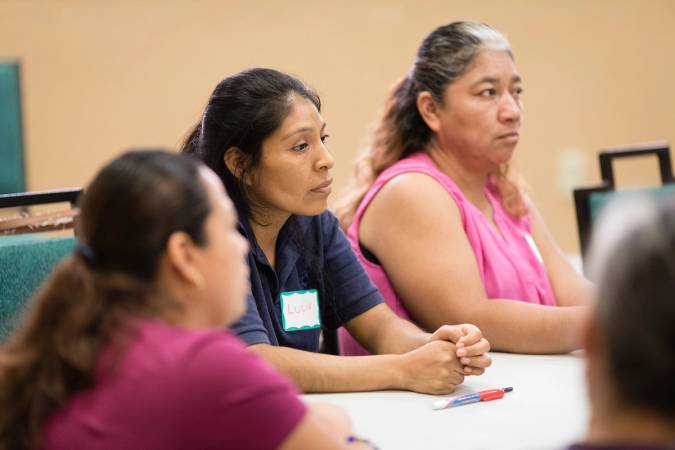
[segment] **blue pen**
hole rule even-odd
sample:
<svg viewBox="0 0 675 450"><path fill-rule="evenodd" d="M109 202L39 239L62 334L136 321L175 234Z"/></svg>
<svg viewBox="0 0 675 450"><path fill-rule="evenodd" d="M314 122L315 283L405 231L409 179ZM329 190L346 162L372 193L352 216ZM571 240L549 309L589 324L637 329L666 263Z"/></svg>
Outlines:
<svg viewBox="0 0 675 450"><path fill-rule="evenodd" d="M477 402L494 400L503 398L505 393L513 391L513 387L507 387L500 389L492 389L464 395L441 400L435 402L431 407L435 410L450 408Z"/></svg>

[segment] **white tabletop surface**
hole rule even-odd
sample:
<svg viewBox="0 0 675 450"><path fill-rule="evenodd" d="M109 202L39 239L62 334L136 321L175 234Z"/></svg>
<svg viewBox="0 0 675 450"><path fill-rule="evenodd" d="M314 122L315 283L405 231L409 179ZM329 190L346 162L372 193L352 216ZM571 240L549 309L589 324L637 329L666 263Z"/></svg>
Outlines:
<svg viewBox="0 0 675 450"><path fill-rule="evenodd" d="M459 395L481 390L510 386L515 390L499 400L476 403L445 410L432 410L433 401L449 396L433 396L400 391L386 391L362 393L314 394L302 396L309 402L319 401L332 403L345 408L353 420L355 433L369 439L383 450L444 449L462 450L467 449L535 449L539 450L560 449L581 438L586 428L589 414L585 388L583 354L555 355L527 355L491 353L493 364L483 376L466 378L465 382L451 395Z"/></svg>

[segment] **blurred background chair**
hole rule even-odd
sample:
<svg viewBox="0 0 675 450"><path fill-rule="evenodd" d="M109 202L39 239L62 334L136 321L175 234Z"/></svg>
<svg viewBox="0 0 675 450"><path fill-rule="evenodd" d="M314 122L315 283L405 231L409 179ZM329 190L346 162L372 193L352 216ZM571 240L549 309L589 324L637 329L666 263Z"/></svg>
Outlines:
<svg viewBox="0 0 675 450"><path fill-rule="evenodd" d="M582 259L585 260L592 234L592 226L594 221L599 215L604 207L616 196L643 194L656 197L675 195L675 181L672 171L669 146L664 143L628 147L614 148L601 151L598 155L602 181L600 185L574 189L573 193L576 212ZM612 163L616 159L648 156L655 155L658 159L660 177L662 185L648 188L636 188L616 190L614 173Z"/></svg>
<svg viewBox="0 0 675 450"><path fill-rule="evenodd" d="M6 62L0 62L0 194L19 192L25 191L25 179L22 128L19 63L11 61Z"/></svg>
<svg viewBox="0 0 675 450"><path fill-rule="evenodd" d="M15 208L20 213L0 220L0 341L4 341L13 329L27 302L38 289L57 263L72 251L75 245L75 238L70 231L61 230L72 230L77 211L74 207L82 189L68 189L53 191L0 195L0 210L4 211L8 208ZM67 210L37 214L31 216L26 213L28 206L67 202L70 206Z"/></svg>

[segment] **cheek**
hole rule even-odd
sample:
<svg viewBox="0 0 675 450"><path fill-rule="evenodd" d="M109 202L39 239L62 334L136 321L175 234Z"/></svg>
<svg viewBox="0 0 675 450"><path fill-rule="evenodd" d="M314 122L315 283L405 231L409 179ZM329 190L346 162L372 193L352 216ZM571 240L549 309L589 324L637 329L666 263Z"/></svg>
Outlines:
<svg viewBox="0 0 675 450"><path fill-rule="evenodd" d="M492 128L496 122L496 116L495 112L489 109L483 109L476 109L468 112L465 119L465 126L473 132L476 133L485 133L485 131Z"/></svg>
<svg viewBox="0 0 675 450"><path fill-rule="evenodd" d="M276 181L276 185L269 189L271 195L275 195L282 201L300 201L304 196L302 173L299 169L298 171L290 171L279 177Z"/></svg>
<svg viewBox="0 0 675 450"><path fill-rule="evenodd" d="M454 146L459 145L463 147L468 143L475 141L476 136L475 123L470 120L464 115L455 115L446 119L442 132L445 141Z"/></svg>
<svg viewBox="0 0 675 450"><path fill-rule="evenodd" d="M216 272L219 279L219 284L228 286L228 292L232 293L236 296L240 296L242 291L246 291L248 286L249 281L248 266L245 258L246 254L243 252L245 248L238 244L240 241L233 239L222 243L219 266Z"/></svg>
<svg viewBox="0 0 675 450"><path fill-rule="evenodd" d="M238 285L241 272L238 264L231 255L231 254L223 254L219 259L218 269L214 271L216 277L218 277L219 284L223 284L229 286Z"/></svg>
<svg viewBox="0 0 675 450"><path fill-rule="evenodd" d="M240 310L242 309L241 289L237 286L238 279L234 275L235 270L233 266L229 261L219 258L212 260L209 268L208 295L211 300L211 314L213 315L214 325L228 325L234 322L241 314Z"/></svg>
<svg viewBox="0 0 675 450"><path fill-rule="evenodd" d="M304 196L303 183L303 178L304 172L301 167L293 170L286 168L276 168L278 169L264 171L258 179L253 193L261 200L271 206L282 208L303 200Z"/></svg>
<svg viewBox="0 0 675 450"><path fill-rule="evenodd" d="M447 114L443 121L443 126L445 134L449 136L461 136L471 132L476 123L476 112L469 108L465 107L461 109L455 109Z"/></svg>

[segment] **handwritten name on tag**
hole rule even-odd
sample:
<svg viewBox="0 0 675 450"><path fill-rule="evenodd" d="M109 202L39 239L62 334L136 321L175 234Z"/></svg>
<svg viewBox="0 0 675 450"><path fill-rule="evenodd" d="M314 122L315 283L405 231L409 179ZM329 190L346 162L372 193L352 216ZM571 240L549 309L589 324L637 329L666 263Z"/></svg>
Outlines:
<svg viewBox="0 0 675 450"><path fill-rule="evenodd" d="M316 289L286 292L281 293L282 324L285 331L294 331L317 328L321 327L318 294Z"/></svg>

